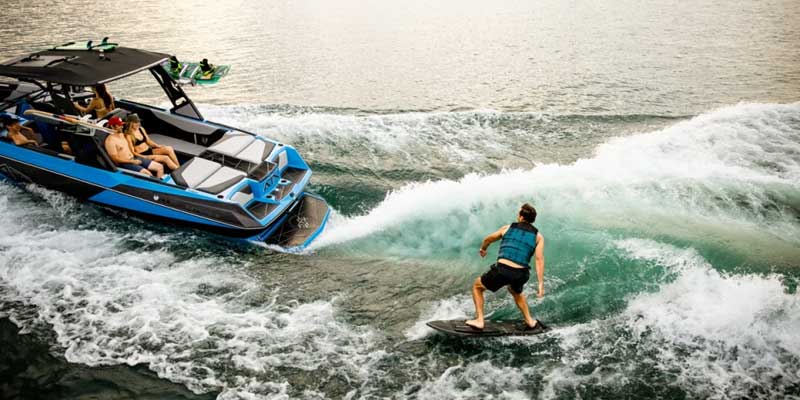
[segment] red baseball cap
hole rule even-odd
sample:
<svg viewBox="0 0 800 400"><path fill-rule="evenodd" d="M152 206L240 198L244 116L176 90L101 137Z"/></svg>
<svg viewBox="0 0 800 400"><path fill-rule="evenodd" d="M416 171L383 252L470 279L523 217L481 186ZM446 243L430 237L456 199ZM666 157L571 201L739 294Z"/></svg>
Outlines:
<svg viewBox="0 0 800 400"><path fill-rule="evenodd" d="M110 118L107 123L106 125L109 126L113 127L114 126L121 126L125 124L123 122L119 117L115 116L111 118Z"/></svg>

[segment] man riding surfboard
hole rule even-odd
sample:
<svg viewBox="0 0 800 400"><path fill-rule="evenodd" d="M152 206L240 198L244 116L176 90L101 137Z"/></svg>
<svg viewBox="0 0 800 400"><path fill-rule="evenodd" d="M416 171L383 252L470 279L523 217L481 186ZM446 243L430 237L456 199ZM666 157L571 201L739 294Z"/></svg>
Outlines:
<svg viewBox="0 0 800 400"><path fill-rule="evenodd" d="M538 298L544 297L544 237L533 224L537 215L535 208L526 202L521 206L517 218L517 222L505 226L485 237L479 251L480 257L485 257L490 244L501 239L497 262L490 266L490 270L475 280L472 289L472 293L476 311L476 319L464 321L469 327L482 331L484 327L484 291L488 289L495 292L506 285L523 316L527 329L538 329L539 322L531 317L525 297L522 292L524 284L530 279L530 262L534 255L538 282Z"/></svg>

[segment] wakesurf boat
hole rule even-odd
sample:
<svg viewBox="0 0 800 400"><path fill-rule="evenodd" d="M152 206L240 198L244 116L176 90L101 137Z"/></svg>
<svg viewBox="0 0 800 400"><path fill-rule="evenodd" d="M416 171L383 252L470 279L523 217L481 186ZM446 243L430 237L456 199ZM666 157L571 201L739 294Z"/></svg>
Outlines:
<svg viewBox="0 0 800 400"><path fill-rule="evenodd" d="M229 237L273 244L289 250L304 249L324 230L330 209L323 199L305 191L313 172L295 148L264 136L206 120L181 87L162 66L170 55L125 47L87 48L54 48L7 60L0 64L0 110L41 134L44 144L40 146L17 146L9 139L5 127L0 127L0 174L13 181L36 184L72 195L106 207L119 209L167 224L178 224L195 227ZM153 141L161 145L173 146L181 167L161 179L117 167L105 150L104 142L112 132L105 124L113 117L125 118L129 113L136 113ZM80 115L73 102L84 102L92 96L88 88L126 78L147 70L163 90L172 106L167 109L124 99L115 99L116 108L100 119Z"/></svg>

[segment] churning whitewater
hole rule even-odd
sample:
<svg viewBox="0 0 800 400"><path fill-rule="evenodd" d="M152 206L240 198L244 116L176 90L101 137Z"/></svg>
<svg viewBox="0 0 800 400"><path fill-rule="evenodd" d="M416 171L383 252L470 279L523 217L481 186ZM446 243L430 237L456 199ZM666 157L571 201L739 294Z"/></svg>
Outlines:
<svg viewBox="0 0 800 400"><path fill-rule="evenodd" d="M163 378L184 384L194 392L221 391L220 398L380 398L468 399L492 397L511 399L597 397L780 398L800 395L800 302L797 291L800 250L800 104L737 104L691 118L562 116L494 111L379 114L313 109L271 110L257 106L204 106L209 118L269 134L304 149L319 170L315 190L324 193L337 210L327 230L308 255L287 255L225 241L211 235L167 227L108 211L38 187L0 183L0 311L29 332L54 331L57 349L70 361L90 365L143 364ZM552 334L531 338L459 342L435 335L424 325L427 320L471 316L473 306L466 288L487 262L475 256L481 237L507 221L523 201L532 201L541 212L537 225L548 236L547 297L530 301L535 315L555 328ZM544 141L543 149L569 149L573 134L599 127L588 148L531 156L528 147ZM490 319L518 318L508 296L488 296ZM522 155L509 163L497 162L510 149Z"/></svg>

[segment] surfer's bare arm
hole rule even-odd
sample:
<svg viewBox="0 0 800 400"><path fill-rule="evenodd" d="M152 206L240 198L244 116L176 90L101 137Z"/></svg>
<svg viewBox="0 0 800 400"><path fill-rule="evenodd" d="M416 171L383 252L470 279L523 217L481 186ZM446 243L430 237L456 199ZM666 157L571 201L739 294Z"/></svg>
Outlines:
<svg viewBox="0 0 800 400"><path fill-rule="evenodd" d="M491 244L496 241L501 239L502 237L508 229L510 225L506 225L502 227L497 231L492 233L485 237L480 248L479 253L481 257L486 257L486 251Z"/></svg>
<svg viewBox="0 0 800 400"><path fill-rule="evenodd" d="M535 261L538 283L538 297L544 297L544 239L542 235L538 233L537 238L537 244L535 252Z"/></svg>

